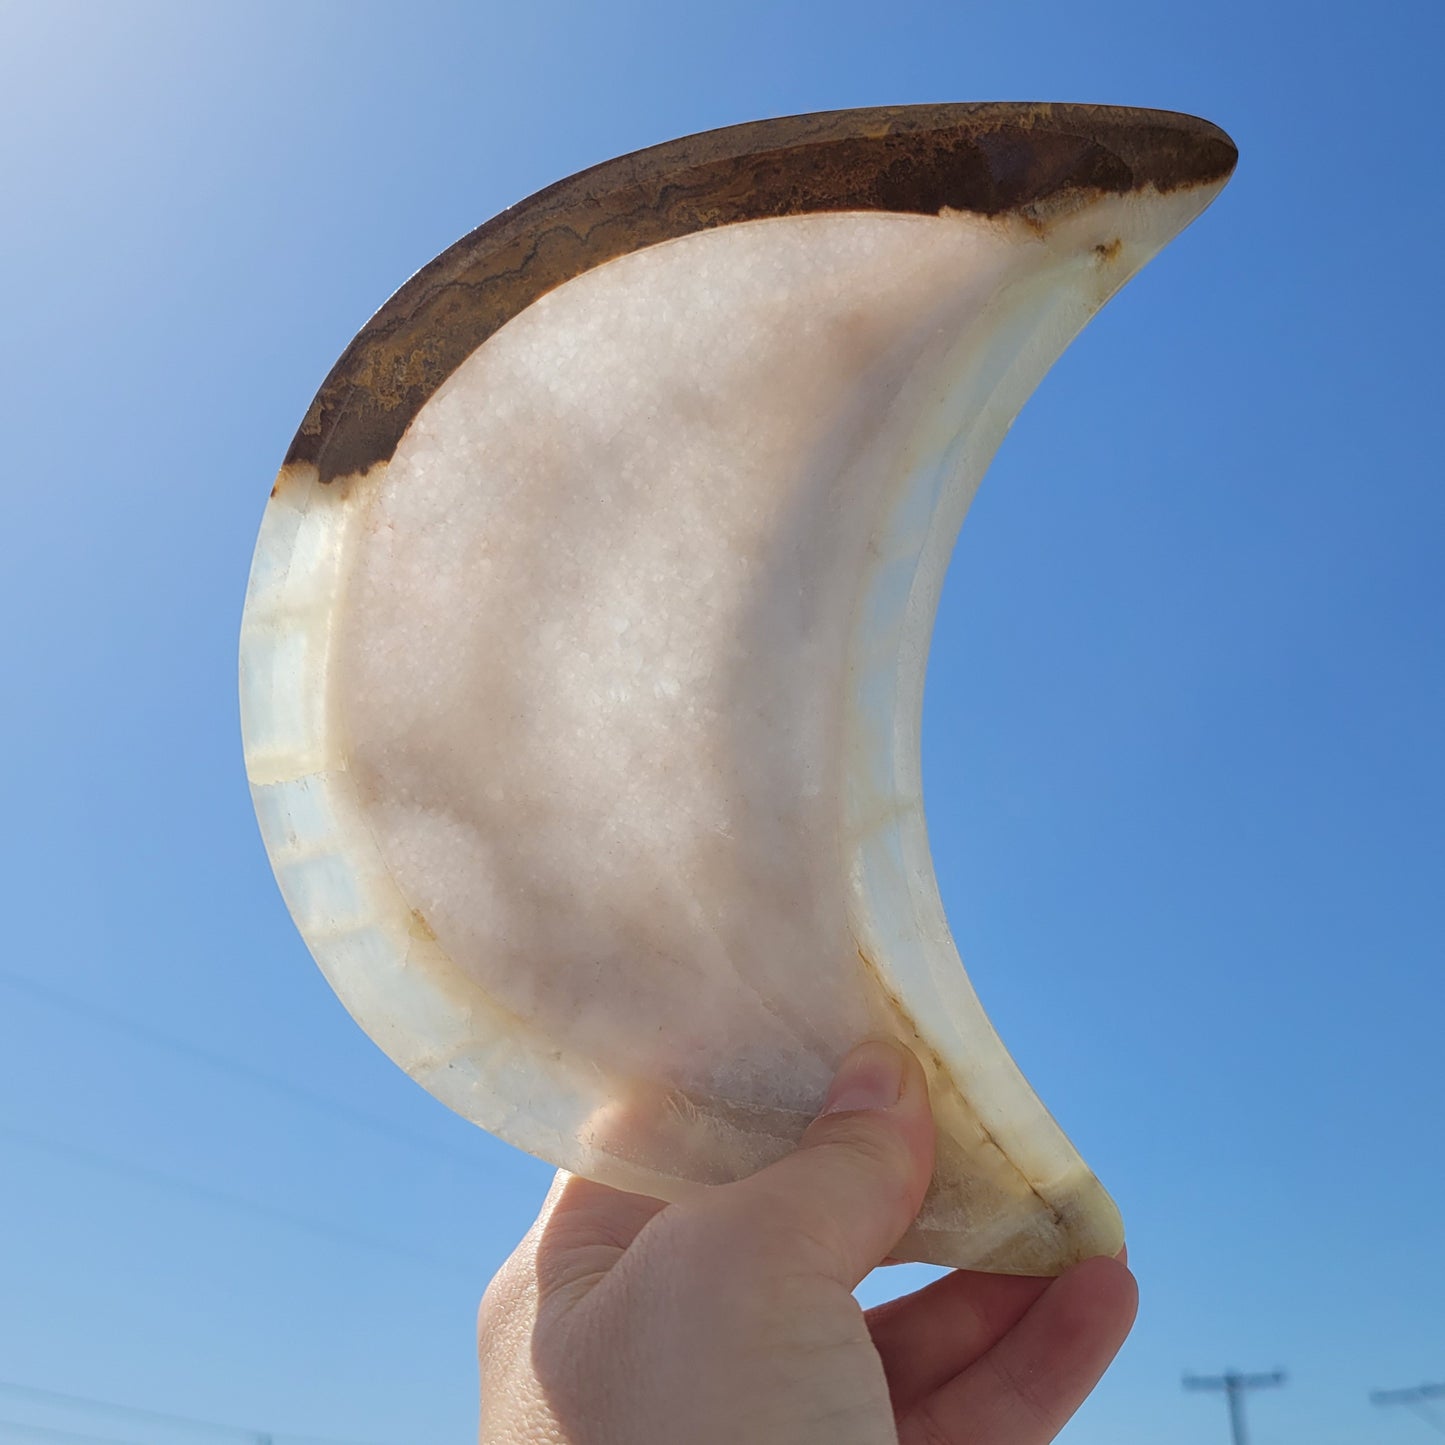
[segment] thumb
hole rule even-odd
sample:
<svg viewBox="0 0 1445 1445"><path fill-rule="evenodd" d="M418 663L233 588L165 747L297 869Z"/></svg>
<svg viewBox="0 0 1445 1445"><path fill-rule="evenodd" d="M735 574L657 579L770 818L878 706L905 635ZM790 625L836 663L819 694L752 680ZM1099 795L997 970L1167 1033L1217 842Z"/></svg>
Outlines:
<svg viewBox="0 0 1445 1445"><path fill-rule="evenodd" d="M821 1110L794 1153L743 1180L717 1189L715 1202L728 1227L764 1237L796 1266L801 1264L852 1289L883 1259L915 1219L930 1180L933 1166L934 1131L925 1075L910 1051L891 1040L871 1040L856 1047L840 1065Z"/></svg>

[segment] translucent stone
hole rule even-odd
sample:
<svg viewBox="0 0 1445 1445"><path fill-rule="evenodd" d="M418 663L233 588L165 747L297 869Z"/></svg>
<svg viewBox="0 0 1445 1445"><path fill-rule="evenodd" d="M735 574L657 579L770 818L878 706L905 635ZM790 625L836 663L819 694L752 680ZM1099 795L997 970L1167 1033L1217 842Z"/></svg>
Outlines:
<svg viewBox="0 0 1445 1445"><path fill-rule="evenodd" d="M919 776L919 721L930 629L951 546L981 476L1021 405L1072 337L1113 291L1213 198L1220 181L1069 197L1049 214L836 212L748 220L684 234L604 261L550 289L489 335L417 410L390 457L328 482L304 460L283 469L263 524L242 633L243 723L258 814L286 899L316 957L352 1014L412 1076L464 1116L560 1167L668 1200L757 1169L794 1146L847 1048L870 1034L898 1037L924 1061L939 1127L937 1172L919 1221L895 1253L952 1265L1041 1274L1122 1245L1119 1213L1014 1065L978 1003L949 936L929 856Z"/></svg>

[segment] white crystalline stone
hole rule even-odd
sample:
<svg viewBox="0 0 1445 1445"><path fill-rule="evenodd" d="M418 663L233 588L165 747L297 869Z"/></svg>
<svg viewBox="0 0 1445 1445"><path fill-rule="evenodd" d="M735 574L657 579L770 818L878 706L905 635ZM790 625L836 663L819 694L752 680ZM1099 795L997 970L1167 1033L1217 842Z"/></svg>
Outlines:
<svg viewBox="0 0 1445 1445"><path fill-rule="evenodd" d="M918 1224L898 1253L954 1264L1043 1274L1123 1242L1116 1210L1009 1059L978 1004L951 942L934 881L922 811L917 739L929 630L953 539L982 473L1021 403L1088 316L1213 196L1212 187L1097 200L1042 226L970 215L820 214L727 225L621 256L548 292L486 340L420 410L388 463L327 486L293 467L263 529L247 612L245 722L261 819L293 911L347 1006L404 1068L468 1117L568 1169L667 1198L754 1170L789 1149L815 1111L840 1056L865 1035L898 1036L924 1061L939 1127L938 1173Z"/></svg>

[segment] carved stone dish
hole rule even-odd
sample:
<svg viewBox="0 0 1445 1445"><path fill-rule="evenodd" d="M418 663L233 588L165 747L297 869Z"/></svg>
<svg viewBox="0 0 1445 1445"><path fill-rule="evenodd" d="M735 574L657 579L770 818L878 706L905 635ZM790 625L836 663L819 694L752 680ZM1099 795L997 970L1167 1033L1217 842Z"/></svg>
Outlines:
<svg viewBox="0 0 1445 1445"><path fill-rule="evenodd" d="M945 923L929 854L919 772L920 707L932 619L954 537L986 466L1028 394L1092 313L1218 193L1236 158L1223 132L1189 116L1107 107L991 104L852 111L763 122L692 137L606 163L545 190L480 227L407 281L346 350L306 415L266 507L243 618L240 685L247 766L264 839L296 925L350 1013L409 1075L470 1120L563 1168L663 1199L748 1173L790 1149L817 1108L838 1059L863 1036L895 1035L924 1061L939 1125L937 1176L900 1257L1039 1275L1122 1244L1119 1214L1010 1059L971 989Z"/></svg>

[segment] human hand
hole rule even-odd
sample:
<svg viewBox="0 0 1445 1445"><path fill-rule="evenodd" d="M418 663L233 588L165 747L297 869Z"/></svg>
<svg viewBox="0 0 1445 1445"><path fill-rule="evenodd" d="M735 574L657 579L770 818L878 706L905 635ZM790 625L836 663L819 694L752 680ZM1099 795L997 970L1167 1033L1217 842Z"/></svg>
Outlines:
<svg viewBox="0 0 1445 1445"><path fill-rule="evenodd" d="M1132 1275L1119 1260L1092 1258L1053 1281L955 1272L906 1297L863 1312L851 1292L913 1222L931 1175L933 1130L924 1075L911 1053L873 1041L850 1053L798 1151L753 1176L670 1206L559 1173L537 1223L485 1292L479 1319L483 1445L966 1445L1040 1445L1052 1439L1097 1382L1129 1331L1138 1301Z"/></svg>

